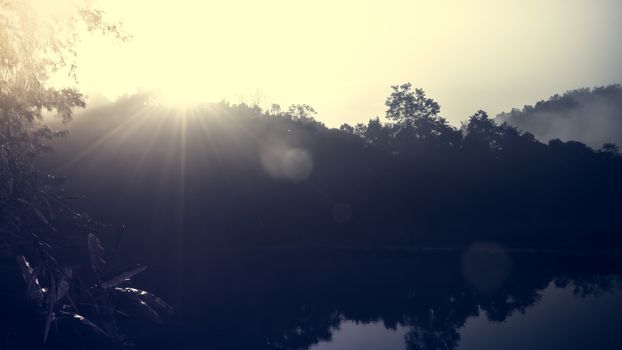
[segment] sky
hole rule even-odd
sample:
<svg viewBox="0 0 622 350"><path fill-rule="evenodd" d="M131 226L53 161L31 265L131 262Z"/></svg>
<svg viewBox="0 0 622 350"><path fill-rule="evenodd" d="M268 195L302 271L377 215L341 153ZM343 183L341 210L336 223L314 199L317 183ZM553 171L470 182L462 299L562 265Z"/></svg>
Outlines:
<svg viewBox="0 0 622 350"><path fill-rule="evenodd" d="M134 37L124 44L101 36L84 41L79 51L79 79L82 89L91 95L101 94L112 99L123 94L155 89L173 103L216 102L224 99L234 102L258 103L265 107L275 102L285 106L294 103L307 103L317 110L318 118L330 126L365 121L372 117L384 115L384 103L392 85L410 82L441 104L442 113L454 126L481 108L494 115L574 88L598 86L622 82L622 0L436 0L330 1L261 0L194 1L100 0L100 7L113 19L123 21L126 31Z"/></svg>

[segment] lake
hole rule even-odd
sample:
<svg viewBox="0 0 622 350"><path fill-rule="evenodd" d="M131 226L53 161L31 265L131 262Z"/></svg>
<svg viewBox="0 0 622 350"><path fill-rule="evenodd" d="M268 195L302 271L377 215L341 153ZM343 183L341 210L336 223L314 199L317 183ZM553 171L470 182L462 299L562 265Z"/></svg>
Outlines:
<svg viewBox="0 0 622 350"><path fill-rule="evenodd" d="M149 327L135 327L132 334L138 348L197 349L306 349L321 350L370 349L619 349L622 343L622 332L617 331L622 323L622 261L617 254L577 254L570 252L511 251L492 244L478 244L464 250L370 251L305 249L274 249L238 251L209 251L202 255L188 254L174 266L166 265L155 266L138 282L166 298L176 307L177 313L167 324L156 329Z"/></svg>
<svg viewBox="0 0 622 350"><path fill-rule="evenodd" d="M619 331L619 326L622 322L622 294L618 289L599 296L581 297L575 294L572 287L558 288L552 282L541 294L543 299L523 313L518 312L502 322L489 321L485 315L474 316L467 320L464 326L458 330L460 337L455 349L570 349L619 349L622 342L622 336ZM344 319L340 325L334 329L332 338L309 347L314 350L340 350L369 349L400 350L417 348L409 345L408 337L411 327L401 326L392 329L387 327L381 322L362 323Z"/></svg>

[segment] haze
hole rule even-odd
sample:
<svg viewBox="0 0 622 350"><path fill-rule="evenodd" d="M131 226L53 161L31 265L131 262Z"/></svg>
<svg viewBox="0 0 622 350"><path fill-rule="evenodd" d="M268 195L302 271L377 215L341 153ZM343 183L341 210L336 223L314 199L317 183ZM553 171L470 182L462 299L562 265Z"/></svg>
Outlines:
<svg viewBox="0 0 622 350"><path fill-rule="evenodd" d="M225 99L234 102L243 101L260 105L302 103L312 105L318 112L318 118L330 126L362 121L385 112L384 101L391 85L410 81L441 103L442 113L454 126L481 107L493 115L570 89L616 83L622 80L622 72L619 68L622 46L619 38L622 28L622 2L605 0L499 1L308 1L165 1L101 1L101 6L109 15L122 21L133 38L129 43L113 43L107 38L89 39L80 51L80 86L92 95L98 93L110 98L140 90L157 89L175 103L213 102Z"/></svg>

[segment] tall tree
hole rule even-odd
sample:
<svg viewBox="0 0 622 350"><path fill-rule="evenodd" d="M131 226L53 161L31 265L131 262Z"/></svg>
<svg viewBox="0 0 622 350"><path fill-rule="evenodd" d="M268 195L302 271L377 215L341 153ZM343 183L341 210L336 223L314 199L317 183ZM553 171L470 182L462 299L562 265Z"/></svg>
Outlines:
<svg viewBox="0 0 622 350"><path fill-rule="evenodd" d="M387 119L395 122L394 128L395 128L394 136L396 140L396 144L404 146L408 145L424 143L435 148L449 146L457 146L461 139L460 132L448 124L447 120L439 115L440 111L440 105L432 99L426 96L425 92L421 89L412 90L412 86L409 82L407 84L392 86L392 94L386 100L385 104L388 108L386 112Z"/></svg>
<svg viewBox="0 0 622 350"><path fill-rule="evenodd" d="M36 208L43 192L49 189L40 187L33 163L35 157L48 148L46 141L64 134L60 131L54 131L42 123L43 112L54 112L64 122L70 121L74 108L85 106L84 95L74 86L59 86L53 83L51 77L56 74L70 76L75 83L77 45L84 33L99 31L123 40L127 38L118 25L107 22L102 11L94 8L89 0L70 1L63 0L50 3L33 0L2 0L0 4L0 233L0 246L3 241L6 249L8 232L20 231L22 221L15 211L25 206L33 208L42 221L50 220Z"/></svg>
<svg viewBox="0 0 622 350"><path fill-rule="evenodd" d="M427 97L423 89L415 89L413 92L411 82L406 84L391 86L392 92L384 104L388 107L386 114L387 118L398 123L406 123L414 121L418 119L427 118L432 118L436 117L440 111L440 105L432 99Z"/></svg>

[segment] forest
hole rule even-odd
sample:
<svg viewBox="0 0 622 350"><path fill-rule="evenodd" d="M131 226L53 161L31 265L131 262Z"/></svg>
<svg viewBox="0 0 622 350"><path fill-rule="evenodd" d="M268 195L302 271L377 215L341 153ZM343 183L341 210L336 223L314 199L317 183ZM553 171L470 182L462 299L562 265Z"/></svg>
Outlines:
<svg viewBox="0 0 622 350"><path fill-rule="evenodd" d="M609 247L620 243L617 203L622 162L617 145L608 142L595 150L579 142L553 139L543 143L532 134L505 123L499 124L480 110L456 129L440 116L440 106L423 92L408 85L395 86L387 101L386 122L374 117L366 124L342 125L340 129L329 129L313 118L313 108L299 104L282 111L277 105L267 111L243 104L220 103L198 107L181 117L165 106L154 105L150 94L130 96L121 101L89 110L69 125L71 136L56 142L55 150L40 162L48 173L67 178L67 189L86 197L76 201L85 211L109 222L153 235L198 237L212 245L245 246L435 246L458 247L482 240L491 240L515 247L540 248L570 248Z"/></svg>

